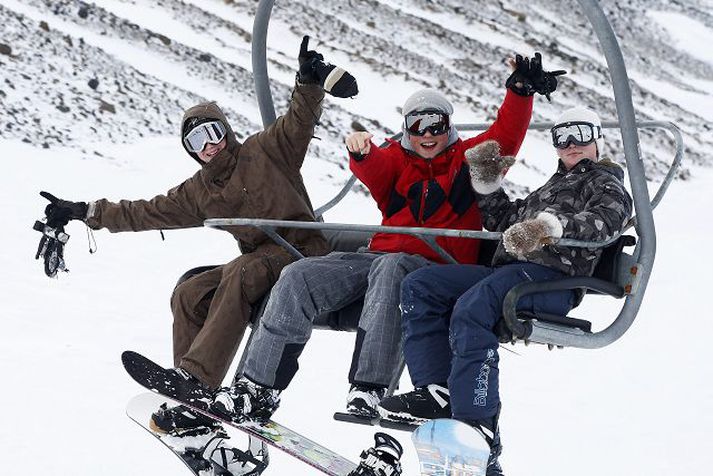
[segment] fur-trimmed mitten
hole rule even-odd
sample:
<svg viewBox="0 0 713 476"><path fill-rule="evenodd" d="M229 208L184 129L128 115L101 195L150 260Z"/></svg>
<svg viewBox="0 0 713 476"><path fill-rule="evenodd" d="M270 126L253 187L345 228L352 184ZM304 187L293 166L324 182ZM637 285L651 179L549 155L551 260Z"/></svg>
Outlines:
<svg viewBox="0 0 713 476"><path fill-rule="evenodd" d="M538 249L544 245L552 244L562 237L563 231L562 225L556 216L547 212L541 212L535 218L516 223L509 227L503 234L503 245L506 251L510 254L517 257L522 257Z"/></svg>
<svg viewBox="0 0 713 476"><path fill-rule="evenodd" d="M511 156L500 156L500 145L494 140L487 140L465 151L465 157L470 169L471 183L475 191L480 194L486 195L495 192L500 188L503 174L506 170L514 164L515 158Z"/></svg>

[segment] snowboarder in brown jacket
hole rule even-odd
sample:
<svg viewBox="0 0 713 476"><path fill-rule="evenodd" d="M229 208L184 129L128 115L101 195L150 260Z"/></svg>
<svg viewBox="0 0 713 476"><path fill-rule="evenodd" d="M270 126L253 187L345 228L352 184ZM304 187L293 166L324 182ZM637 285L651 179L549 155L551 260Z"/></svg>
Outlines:
<svg viewBox="0 0 713 476"><path fill-rule="evenodd" d="M288 111L267 128L239 143L222 110L213 102L202 103L187 110L182 121L182 142L185 149L202 167L197 173L166 193L147 200L122 200L116 203L103 199L92 202L70 202L42 192L50 201L46 211L48 217L83 220L93 229L107 228L111 232L138 231L202 226L205 219L223 217L265 218L313 222L314 214L300 171L309 144L321 114L325 90L336 97L349 97L358 94L356 82L349 73L324 62L322 55L308 48L309 37L305 36L301 46L297 82ZM259 301L277 280L283 267L296 259L257 228L244 226L228 228L238 242L242 254L231 262L194 275L177 285L172 296L174 364L177 372L210 388L220 387L250 320L251 306ZM278 229L278 233L303 254L309 256L322 255L329 251L325 238L318 230ZM154 414L152 426L164 431L179 431L184 427L201 423L194 418L181 422L182 407Z"/></svg>

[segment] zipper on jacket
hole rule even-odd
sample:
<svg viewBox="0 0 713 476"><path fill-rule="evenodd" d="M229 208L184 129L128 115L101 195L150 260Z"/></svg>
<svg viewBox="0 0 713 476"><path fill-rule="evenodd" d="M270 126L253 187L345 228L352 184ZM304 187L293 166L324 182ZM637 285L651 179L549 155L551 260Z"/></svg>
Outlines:
<svg viewBox="0 0 713 476"><path fill-rule="evenodd" d="M421 197L421 204L419 212L419 218L418 223L423 226L424 222L424 215L426 200L427 200L428 188L431 180L433 180L433 173L431 160L428 160L427 165L428 163L429 178L425 181L424 190Z"/></svg>

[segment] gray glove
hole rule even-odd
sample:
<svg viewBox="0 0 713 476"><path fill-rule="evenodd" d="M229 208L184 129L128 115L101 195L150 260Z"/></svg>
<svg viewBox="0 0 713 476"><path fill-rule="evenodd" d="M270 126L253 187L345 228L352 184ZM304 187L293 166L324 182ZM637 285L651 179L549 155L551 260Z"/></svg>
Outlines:
<svg viewBox="0 0 713 476"><path fill-rule="evenodd" d="M505 171L514 164L515 158L511 156L500 156L500 145L495 140L487 140L465 151L465 157L470 169L471 183L475 192L485 195L495 192L500 188L502 177Z"/></svg>
<svg viewBox="0 0 713 476"><path fill-rule="evenodd" d="M562 237L563 229L561 224L555 215L546 212L538 213L536 218L527 220L511 225L503 234L503 246L508 253L519 258L524 258L527 254L537 250L544 245L553 244Z"/></svg>

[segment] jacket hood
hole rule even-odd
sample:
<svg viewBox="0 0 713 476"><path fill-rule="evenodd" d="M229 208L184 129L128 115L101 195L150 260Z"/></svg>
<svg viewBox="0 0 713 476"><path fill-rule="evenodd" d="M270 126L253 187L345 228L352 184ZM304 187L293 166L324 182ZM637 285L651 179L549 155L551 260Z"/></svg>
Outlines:
<svg viewBox="0 0 713 476"><path fill-rule="evenodd" d="M207 164L200 160L197 154L188 150L183 140L186 130L187 122L192 119L197 118L206 118L220 121L224 126L226 130L226 137L227 141L226 150L230 152L234 152L241 146L237 140L236 136L225 115L221 108L213 101L201 103L192 107L185 111L181 125L181 143L185 151L203 167Z"/></svg>

